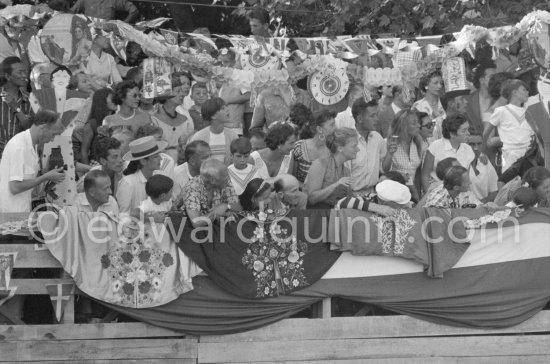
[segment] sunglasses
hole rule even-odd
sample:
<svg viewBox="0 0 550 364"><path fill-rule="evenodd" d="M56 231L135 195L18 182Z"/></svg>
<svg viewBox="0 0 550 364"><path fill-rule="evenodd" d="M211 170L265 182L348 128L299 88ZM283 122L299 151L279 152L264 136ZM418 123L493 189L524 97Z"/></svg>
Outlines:
<svg viewBox="0 0 550 364"><path fill-rule="evenodd" d="M435 127L436 123L437 122L431 122L428 124L421 125L421 128L432 129Z"/></svg>

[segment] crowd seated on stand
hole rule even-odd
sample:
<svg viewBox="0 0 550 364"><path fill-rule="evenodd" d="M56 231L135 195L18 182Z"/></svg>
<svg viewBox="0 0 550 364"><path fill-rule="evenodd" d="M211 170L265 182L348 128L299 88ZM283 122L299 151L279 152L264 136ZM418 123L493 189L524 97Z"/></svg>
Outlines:
<svg viewBox="0 0 550 364"><path fill-rule="evenodd" d="M507 207L516 206L524 208L550 207L550 172L545 166L544 136L526 113L530 90L526 84L509 73L497 73L493 62L479 62L473 72L476 91L461 96L445 95L445 84L441 72L432 72L421 79L417 90L407 90L401 85L382 85L383 99L365 92L362 85L352 84L344 101L346 109L337 113L329 106L308 102L298 103L288 87L271 85L258 92L251 92L227 83L221 84L193 73L173 72L169 78L170 93L159 98L144 97L148 92L143 84L142 59L136 57L127 73L120 74L121 61L114 57L109 39L99 31L95 38L76 46L82 52L89 48L88 62L77 67L39 67L40 89L30 85L26 60L12 56L5 57L0 65L2 94L0 110L0 212L30 212L34 202L45 200L44 185L61 185L69 173L63 164L51 168L42 158L44 145L67 132L67 111L75 112L70 121L79 121L69 136L74 162L81 165L69 177L79 191L73 203L79 211L151 217L160 224L170 211L187 216L195 227L226 218L238 219L242 211L355 209L385 217L394 216L399 209L418 207L443 208ZM269 36L269 14L256 10L249 17L254 36ZM233 49L218 51L218 64L239 68L240 60ZM75 12L108 13L80 0L71 9ZM66 110L65 106L72 97L81 99L76 110ZM136 10L125 1L120 1L132 19ZM51 99L60 89L66 100ZM127 48L139 48L136 53L142 53L141 46L133 41Z"/></svg>

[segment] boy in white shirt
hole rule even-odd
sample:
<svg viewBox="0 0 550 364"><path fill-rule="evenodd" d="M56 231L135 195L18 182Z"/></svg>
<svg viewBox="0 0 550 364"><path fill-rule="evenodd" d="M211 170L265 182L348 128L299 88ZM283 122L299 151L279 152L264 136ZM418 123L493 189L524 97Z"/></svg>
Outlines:
<svg viewBox="0 0 550 364"><path fill-rule="evenodd" d="M475 153L475 157L469 168L469 173L471 184L470 188L476 197L478 199L483 202L489 202L494 200L498 192L498 176L496 171L492 164L485 159L485 163L479 159L482 142L482 137L479 135L472 135L468 137L468 143L474 152Z"/></svg>
<svg viewBox="0 0 550 364"><path fill-rule="evenodd" d="M164 222L164 218L166 217L166 213L172 209L172 191L174 184L174 180L164 175L158 174L150 177L147 181L145 186L145 190L148 197L143 201L141 203L138 208L133 211L132 216L143 216L147 223L152 218L155 222L160 223Z"/></svg>
<svg viewBox="0 0 550 364"><path fill-rule="evenodd" d="M487 146L487 141L492 134L494 129L496 128L502 143L502 170L503 172L513 164L518 159L524 155L530 145L531 138L535 133L525 116L526 110L523 105L528 101L529 93L524 82L516 79L512 79L504 82L501 94L504 98L508 100L508 104L495 109L489 121L485 126L483 136L483 144Z"/></svg>
<svg viewBox="0 0 550 364"><path fill-rule="evenodd" d="M231 142L230 147L231 156L233 164L228 167L228 170L231 181L237 195L242 194L249 182L254 178L259 177L258 170L255 165L248 163L252 149L251 141L245 137L240 137Z"/></svg>

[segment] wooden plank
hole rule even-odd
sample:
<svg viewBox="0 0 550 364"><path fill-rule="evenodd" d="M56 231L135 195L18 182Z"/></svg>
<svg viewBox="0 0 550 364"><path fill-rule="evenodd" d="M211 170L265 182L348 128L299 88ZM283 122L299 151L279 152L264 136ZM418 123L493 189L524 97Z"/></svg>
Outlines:
<svg viewBox="0 0 550 364"><path fill-rule="evenodd" d="M63 340L0 342L0 362L34 361L41 360L74 360L78 361L87 360L137 359L174 359L179 358L186 359L197 359L198 340L188 339L121 339L119 340Z"/></svg>
<svg viewBox="0 0 550 364"><path fill-rule="evenodd" d="M145 359L123 360L80 360L76 361L72 360L63 361L65 360L47 361L40 361L39 364L56 364L60 363L65 364L160 364L158 363L167 364L197 364L197 359L176 359L156 358L154 359ZM37 361L25 361L23 362L17 362L17 364L37 364Z"/></svg>
<svg viewBox="0 0 550 364"><path fill-rule="evenodd" d="M34 250L34 244L0 244L0 253L13 252L17 252L17 256L15 262L14 268L61 268L61 264L54 258L48 250Z"/></svg>
<svg viewBox="0 0 550 364"><path fill-rule="evenodd" d="M369 363L392 364L446 364L450 363L473 364L521 364L525 363L538 364L546 364L550 362L550 356L506 356L490 357L484 356L482 357L435 357L413 358L384 358L348 360L338 360L292 361L283 361L263 362L263 364L321 364L325 363L346 364L365 364ZM248 364L248 362L235 363L236 364Z"/></svg>
<svg viewBox="0 0 550 364"><path fill-rule="evenodd" d="M521 336L481 336L457 337L365 339L305 340L256 342L252 345L248 342L212 343L199 343L199 363L208 363L261 362L293 360L326 360L376 358L413 358L436 357L520 356L539 355L550 355L550 335L523 335Z"/></svg>
<svg viewBox="0 0 550 364"><path fill-rule="evenodd" d="M11 279L10 283L10 287L17 287L16 295L49 295L45 286L47 284L67 284L75 282L70 278L52 278L50 279Z"/></svg>
<svg viewBox="0 0 550 364"><path fill-rule="evenodd" d="M95 339L148 338L163 337L182 338L187 336L185 334L139 322L140 323L92 324L27 325L0 325L0 342L44 340L91 340Z"/></svg>
<svg viewBox="0 0 550 364"><path fill-rule="evenodd" d="M231 342L242 341L246 342L275 340L280 341L302 339L321 339L368 338L402 337L441 336L464 335L486 335L518 333L550 332L550 311L541 311L540 313L520 324L513 327L500 329L486 329L462 328L436 324L401 315L391 316L349 317L339 317L328 320L308 319L287 319L262 328L237 334L212 336L208 335L201 336L201 342Z"/></svg>

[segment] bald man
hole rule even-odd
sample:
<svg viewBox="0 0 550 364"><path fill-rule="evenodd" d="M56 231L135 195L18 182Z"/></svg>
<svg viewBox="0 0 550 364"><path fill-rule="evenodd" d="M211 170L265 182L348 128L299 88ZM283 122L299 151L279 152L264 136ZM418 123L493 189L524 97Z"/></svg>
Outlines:
<svg viewBox="0 0 550 364"><path fill-rule="evenodd" d="M276 178L274 182L275 194L276 203L280 203L291 208L298 209L305 209L307 204L307 194L299 190L300 185L298 180L293 176L289 174L281 174Z"/></svg>
<svg viewBox="0 0 550 364"><path fill-rule="evenodd" d="M203 162L200 169L200 175L192 178L185 186L182 191L181 198L183 201L183 209L195 227L202 226L207 226L212 222L222 217L234 217L235 213L242 210L238 197L236 194L229 177L228 170L224 163L216 159L210 158Z"/></svg>

